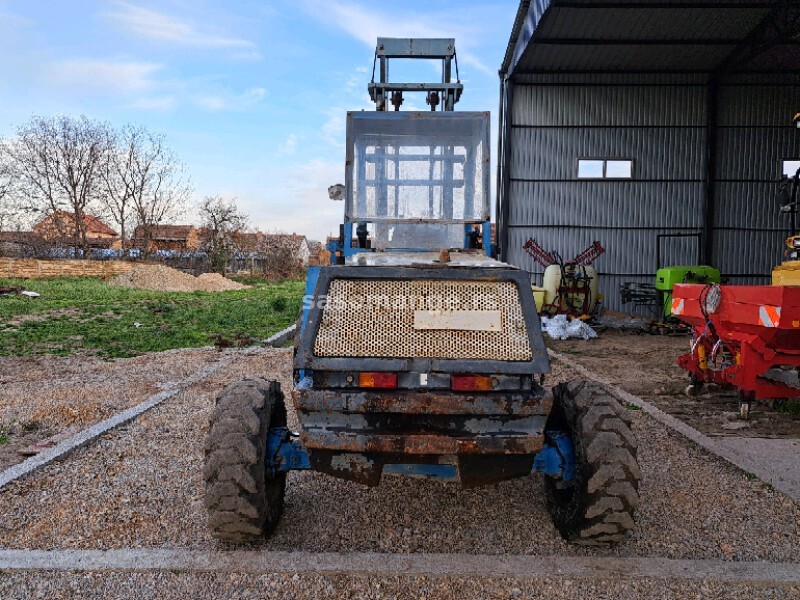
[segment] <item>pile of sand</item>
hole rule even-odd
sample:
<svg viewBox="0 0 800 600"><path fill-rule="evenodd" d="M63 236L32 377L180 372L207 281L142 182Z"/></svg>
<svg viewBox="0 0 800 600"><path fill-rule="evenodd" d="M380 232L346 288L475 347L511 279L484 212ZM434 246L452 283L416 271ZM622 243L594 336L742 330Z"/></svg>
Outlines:
<svg viewBox="0 0 800 600"><path fill-rule="evenodd" d="M132 288L176 292L207 291L223 291L244 289L248 286L230 280L216 273L207 273L196 277L172 268L161 265L139 265L131 270L111 280L109 284Z"/></svg>
<svg viewBox="0 0 800 600"><path fill-rule="evenodd" d="M224 291L244 289L248 287L240 283L226 278L218 273L206 273L199 275L196 279L197 283L200 287L199 289L206 291Z"/></svg>

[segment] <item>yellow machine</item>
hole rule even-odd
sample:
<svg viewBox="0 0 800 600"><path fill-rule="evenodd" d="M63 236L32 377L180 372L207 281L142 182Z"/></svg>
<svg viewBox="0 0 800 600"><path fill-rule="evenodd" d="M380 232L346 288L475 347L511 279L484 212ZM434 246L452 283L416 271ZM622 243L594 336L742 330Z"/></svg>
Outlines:
<svg viewBox="0 0 800 600"><path fill-rule="evenodd" d="M772 276L772 286L800 286L800 235L796 235L796 221L795 216L798 212L798 206L800 206L800 168L794 175L790 175L782 184L779 191L780 211L790 215L792 236L786 240L786 249L784 253L785 260L773 269ZM793 122L800 130L800 112L794 116Z"/></svg>
<svg viewBox="0 0 800 600"><path fill-rule="evenodd" d="M787 250L785 252L786 259L782 264L775 267L772 273L772 285L779 286L800 286L800 234L786 239Z"/></svg>

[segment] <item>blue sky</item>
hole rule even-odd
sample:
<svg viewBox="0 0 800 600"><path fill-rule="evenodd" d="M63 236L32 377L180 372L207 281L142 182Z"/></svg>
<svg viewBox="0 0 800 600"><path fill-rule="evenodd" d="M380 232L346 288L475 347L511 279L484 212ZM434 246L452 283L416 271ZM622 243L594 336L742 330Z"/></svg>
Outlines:
<svg viewBox="0 0 800 600"><path fill-rule="evenodd" d="M415 0L396 2L366 2L346 0L245 0L210 2L203 0L96 0L0 0L0 136L8 136L33 115L82 114L120 126L132 122L164 134L186 165L192 181L195 201L207 195L235 196L253 225L265 231L297 231L317 240L337 230L344 207L327 199L327 186L344 180L344 125L346 110L374 109L365 88L371 76L376 37L456 37L460 75L466 89L457 110L490 110L495 139L499 68L516 11L517 1ZM435 78L433 67L425 62L407 70L393 70L391 79ZM402 108L425 108L423 97L409 97Z"/></svg>

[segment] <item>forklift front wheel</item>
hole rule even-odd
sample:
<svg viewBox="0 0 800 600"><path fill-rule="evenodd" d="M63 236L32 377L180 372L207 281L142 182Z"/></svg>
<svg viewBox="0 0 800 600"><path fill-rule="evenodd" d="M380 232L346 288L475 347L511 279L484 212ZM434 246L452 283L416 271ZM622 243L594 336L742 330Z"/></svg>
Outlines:
<svg viewBox="0 0 800 600"><path fill-rule="evenodd" d="M609 545L623 540L627 532L634 527L633 514L639 502L638 491L640 472L636 457L637 441L630 428L630 415L604 386L594 382L572 381L558 386L554 390L554 405L545 429L567 432L571 436L575 450L575 475L571 485L565 486L561 479L545 476L547 501L555 526L566 540L583 545Z"/></svg>
<svg viewBox="0 0 800 600"><path fill-rule="evenodd" d="M267 435L270 427L286 426L286 411L279 383L254 377L231 384L219 394L205 444L205 505L208 512L208 525L215 538L232 544L254 541L271 532L277 524L283 510L286 481L286 472L271 474L266 468Z"/></svg>

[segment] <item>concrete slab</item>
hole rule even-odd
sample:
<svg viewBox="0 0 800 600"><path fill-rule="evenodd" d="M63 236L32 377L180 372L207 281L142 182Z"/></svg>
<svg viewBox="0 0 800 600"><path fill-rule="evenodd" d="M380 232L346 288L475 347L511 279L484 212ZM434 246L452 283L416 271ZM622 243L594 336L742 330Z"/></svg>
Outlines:
<svg viewBox="0 0 800 600"><path fill-rule="evenodd" d="M796 499L800 499L800 440L792 439L778 439L743 437L726 437L717 439L717 443L740 455L745 456L754 464L758 465L763 470L773 474L772 485Z"/></svg>

